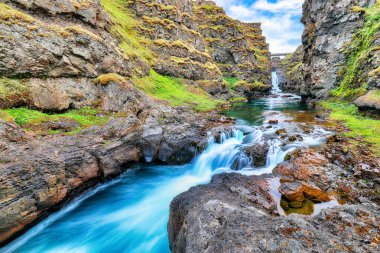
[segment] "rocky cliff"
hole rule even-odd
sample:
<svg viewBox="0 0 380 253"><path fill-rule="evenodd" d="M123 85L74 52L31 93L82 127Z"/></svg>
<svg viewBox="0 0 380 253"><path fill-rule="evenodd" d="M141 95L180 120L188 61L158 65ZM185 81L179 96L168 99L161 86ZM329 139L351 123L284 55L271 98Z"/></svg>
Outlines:
<svg viewBox="0 0 380 253"><path fill-rule="evenodd" d="M119 175L132 164L140 161L147 162L181 163L191 160L197 151L204 149L207 132L216 126L230 124L232 120L210 113L197 112L213 110L225 104L234 92L223 79L221 68L212 53L195 17L199 7L195 1L166 0L162 1L86 0L63 0L55 1L33 0L1 0L0 5L0 233L0 243L7 240L73 197L97 183ZM257 41L251 35L261 36L261 31L253 25L244 24L238 34L230 34L228 48L233 46L233 36L237 39L235 47L243 43L249 52L250 63L260 65L268 60L268 55L249 51L247 46ZM262 79L266 70L264 66L261 73L258 69L251 73L245 71L244 78L251 80ZM230 63L231 68L237 68L243 61L237 56L239 60ZM264 37L259 37L257 43L263 43Z"/></svg>
<svg viewBox="0 0 380 253"><path fill-rule="evenodd" d="M304 74L306 86L304 95L314 98L324 98L331 95L347 97L359 95L364 92L366 88L374 88L378 83L377 77L375 69L379 67L378 56L378 22L378 8L375 4L376 0L354 0L334 1L308 0L304 2L302 22L306 25L302 38L304 49Z"/></svg>
<svg viewBox="0 0 380 253"><path fill-rule="evenodd" d="M195 9L195 19L199 26L199 30L206 42L206 45L213 59L217 64L224 76L228 76L237 77L250 83L259 82L270 85L270 74L269 49L261 30L259 23L244 23L230 18L226 14L223 8L216 6L213 1L198 0Z"/></svg>
<svg viewBox="0 0 380 253"><path fill-rule="evenodd" d="M301 45L293 54L289 55L282 59L275 70L276 70L279 80L279 85L280 89L286 92L292 93L300 95L305 93L305 87L302 64L304 52Z"/></svg>

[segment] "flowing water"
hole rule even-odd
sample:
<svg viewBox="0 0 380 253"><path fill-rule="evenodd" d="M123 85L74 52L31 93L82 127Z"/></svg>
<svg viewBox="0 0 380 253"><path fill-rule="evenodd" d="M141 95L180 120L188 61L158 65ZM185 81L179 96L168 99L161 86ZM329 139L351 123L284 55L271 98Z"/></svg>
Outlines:
<svg viewBox="0 0 380 253"><path fill-rule="evenodd" d="M167 235L167 226L170 202L177 195L193 186L209 182L213 174L224 172L233 172L232 168L239 169L238 172L248 175L270 173L276 165L284 160L286 155L298 147L307 147L319 145L325 141L329 133L318 126L314 126L312 112L306 112L307 108L301 104L299 97L287 94L282 94L278 87L275 72L273 78L273 95L267 98L257 99L250 103L239 105L223 113L238 119L235 129L222 134L221 143L216 143L214 138L210 135L208 148L191 163L181 166L138 165L117 179L90 191L61 210L53 214L8 245L0 250L0 252L34 252L38 253L49 252L89 252L93 253L100 252L136 252L140 253L151 252L163 253L170 252ZM244 155L242 148L263 141L267 141L270 147L267 157L266 166L259 168L250 167L250 158ZM274 132L285 127L288 133L297 135L297 140L287 144ZM276 179L274 179L272 192L275 197L279 196ZM314 213L321 209L335 203L329 203L324 206L315 207ZM267 122L272 119L278 120L279 124L271 125Z"/></svg>

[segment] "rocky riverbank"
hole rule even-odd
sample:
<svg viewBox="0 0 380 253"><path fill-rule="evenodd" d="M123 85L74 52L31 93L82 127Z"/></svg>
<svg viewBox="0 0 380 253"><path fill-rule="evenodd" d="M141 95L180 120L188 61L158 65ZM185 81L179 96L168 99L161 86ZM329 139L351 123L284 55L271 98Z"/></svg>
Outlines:
<svg viewBox="0 0 380 253"><path fill-rule="evenodd" d="M133 164L144 161L177 164L188 162L207 145L207 132L220 125L226 126L234 121L212 114L196 114L187 108L175 109L168 107L162 106L149 109L145 109L138 115L132 115L128 117L113 117L105 125L92 127L71 136L43 136L36 138L27 133L17 125L2 121L0 125L1 151L0 155L1 167L0 241L5 241L57 208L84 191L97 184L119 175L125 171Z"/></svg>
<svg viewBox="0 0 380 253"><path fill-rule="evenodd" d="M302 39L302 46L292 55L275 62L274 68L277 72L283 89L302 95L305 100L319 109L315 119L325 121L322 126L332 130L336 133L327 139L327 143L318 147L297 149L285 157L285 161L274 168L273 173L260 176L244 176L237 174L228 174L216 175L208 185L197 186L178 196L172 202L168 228L171 248L175 252L376 252L380 250L380 222L379 218L380 190L380 149L378 112L377 108L379 103L378 81L379 15L379 1L307 1L303 4L303 21L305 28ZM319 214L313 213L313 209L322 203L326 204ZM286 131L279 129L276 133L290 139ZM315 126L322 123L314 121L307 124Z"/></svg>
<svg viewBox="0 0 380 253"><path fill-rule="evenodd" d="M171 164L181 164L190 160L207 145L207 132L218 126L228 126L234 121L211 112L228 105L228 99L245 99L269 89L269 52L259 24L245 24L227 17L223 9L208 1L123 1L111 0L75 1L71 0L41 1L4 0L0 5L0 117L0 243L8 240L53 210L94 185L116 176L128 169L129 165L139 162L155 162ZM202 18L209 11L223 18L228 25L219 27L217 31L219 39L211 41L213 30ZM232 75L239 84L235 87L225 81ZM257 75L247 75L254 69ZM226 71L235 70L226 76ZM227 55L222 60L219 55Z"/></svg>
<svg viewBox="0 0 380 253"><path fill-rule="evenodd" d="M252 176L245 176L238 174L223 174L214 176L210 184L195 187L175 198L172 203L168 228L170 241L173 252L275 252L279 251L304 252L324 252L332 249L350 252L377 252L380 248L379 243L380 181L380 160L372 155L366 146L355 147L351 146L348 139L339 134L330 137L327 144L319 149L299 150L292 153L285 162L276 167L272 175ZM303 213L302 209L308 209L308 202L318 203L337 199L342 205L325 209L315 216L306 216L301 214L279 215L278 209L279 201L273 193L273 178L280 179L281 206L286 210L303 207L296 213Z"/></svg>

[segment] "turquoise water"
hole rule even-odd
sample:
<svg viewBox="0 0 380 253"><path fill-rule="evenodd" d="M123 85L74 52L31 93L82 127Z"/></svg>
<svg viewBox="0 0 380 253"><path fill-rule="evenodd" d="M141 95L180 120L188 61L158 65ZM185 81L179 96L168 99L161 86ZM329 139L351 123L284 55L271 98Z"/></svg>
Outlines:
<svg viewBox="0 0 380 253"><path fill-rule="evenodd" d="M239 118L238 123L235 130L223 134L223 143L215 143L214 138L210 137L208 149L198 156L192 163L182 166L139 165L130 170L116 180L90 191L61 210L53 214L8 245L0 250L0 252L23 252L48 253L70 252L81 253L114 252L143 253L147 252L160 253L170 252L167 234L167 226L170 202L177 195L187 190L193 186L209 182L213 174L224 172L232 172L231 167L235 159L240 159L243 166L239 172L245 174L257 174L270 173L275 166L282 161L286 155L297 147L317 145L325 140L326 132L318 128L308 134L303 134L304 139L291 145L282 145L274 133L279 127L288 127L297 131L297 125L290 122L288 116L282 114L282 110L305 110L297 97L282 97L274 84L274 96L253 101L248 104L239 105L223 113ZM262 140L267 137L270 147L267 158L267 164L262 168L255 168L244 166L249 158L245 157L241 151L242 147ZM280 120L278 126L269 128L266 122L274 117Z"/></svg>

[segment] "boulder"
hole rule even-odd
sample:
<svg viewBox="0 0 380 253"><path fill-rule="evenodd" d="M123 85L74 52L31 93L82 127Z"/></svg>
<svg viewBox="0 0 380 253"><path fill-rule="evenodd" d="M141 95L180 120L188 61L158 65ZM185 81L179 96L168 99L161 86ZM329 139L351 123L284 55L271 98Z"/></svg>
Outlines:
<svg viewBox="0 0 380 253"><path fill-rule="evenodd" d="M358 98L354 101L354 104L358 107L360 111L370 113L378 118L380 117L380 89L375 89L370 91L366 94Z"/></svg>
<svg viewBox="0 0 380 253"><path fill-rule="evenodd" d="M249 157L252 159L252 165L256 167L261 167L266 165L267 157L269 149L269 146L267 142L262 142L264 143L258 143L251 146L247 147L244 148L244 153Z"/></svg>

